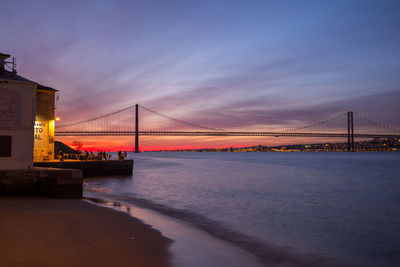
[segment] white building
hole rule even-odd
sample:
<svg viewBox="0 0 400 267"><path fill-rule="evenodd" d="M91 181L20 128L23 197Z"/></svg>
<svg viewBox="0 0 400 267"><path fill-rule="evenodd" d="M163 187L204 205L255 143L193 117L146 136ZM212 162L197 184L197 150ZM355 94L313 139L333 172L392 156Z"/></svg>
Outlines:
<svg viewBox="0 0 400 267"><path fill-rule="evenodd" d="M10 55L0 53L0 169L28 169L33 167L34 155L34 146L36 151L35 158L39 161L45 159L51 159L54 155L54 94L56 90L41 85L17 75L15 71L8 71L6 68L7 60Z"/></svg>

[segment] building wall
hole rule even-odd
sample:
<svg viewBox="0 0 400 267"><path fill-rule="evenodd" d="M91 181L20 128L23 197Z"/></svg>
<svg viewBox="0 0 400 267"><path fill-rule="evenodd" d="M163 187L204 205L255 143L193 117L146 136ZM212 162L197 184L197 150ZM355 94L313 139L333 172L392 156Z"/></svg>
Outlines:
<svg viewBox="0 0 400 267"><path fill-rule="evenodd" d="M54 113L55 95L55 91L46 90L42 90L38 89L36 97L36 115L34 131L34 161L37 162L49 160L54 159L54 132L55 128Z"/></svg>
<svg viewBox="0 0 400 267"><path fill-rule="evenodd" d="M11 155L3 156L5 155L0 156L0 169L25 169L33 167L34 126L35 109L36 101L36 92L37 84L30 82L4 80L0 80L0 136L11 136Z"/></svg>

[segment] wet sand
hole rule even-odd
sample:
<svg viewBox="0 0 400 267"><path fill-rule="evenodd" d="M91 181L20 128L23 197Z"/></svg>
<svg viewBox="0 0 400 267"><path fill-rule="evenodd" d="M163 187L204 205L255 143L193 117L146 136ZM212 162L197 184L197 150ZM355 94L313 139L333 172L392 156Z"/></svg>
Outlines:
<svg viewBox="0 0 400 267"><path fill-rule="evenodd" d="M168 249L172 241L162 236L160 232L154 229L129 215L110 209L96 206L80 200L30 198L0 198L0 266L151 266L171 266L171 256Z"/></svg>
<svg viewBox="0 0 400 267"><path fill-rule="evenodd" d="M156 211L144 208L123 202L117 202L109 200L102 200L88 197L87 201L96 205L100 205L106 207L130 214L133 217L138 218L147 224L151 225L162 232L166 237L175 240L169 248L172 254L172 263L174 267L232 267L259 267L263 266L255 256L233 244L214 237L206 232L191 224L176 218L167 216Z"/></svg>

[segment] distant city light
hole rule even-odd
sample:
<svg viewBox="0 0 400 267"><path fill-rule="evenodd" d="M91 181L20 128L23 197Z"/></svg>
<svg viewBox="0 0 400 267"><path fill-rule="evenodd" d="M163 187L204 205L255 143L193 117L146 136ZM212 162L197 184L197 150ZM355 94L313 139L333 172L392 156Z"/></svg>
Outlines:
<svg viewBox="0 0 400 267"><path fill-rule="evenodd" d="M56 117L55 119L56 121L60 121L62 119L60 117Z"/></svg>

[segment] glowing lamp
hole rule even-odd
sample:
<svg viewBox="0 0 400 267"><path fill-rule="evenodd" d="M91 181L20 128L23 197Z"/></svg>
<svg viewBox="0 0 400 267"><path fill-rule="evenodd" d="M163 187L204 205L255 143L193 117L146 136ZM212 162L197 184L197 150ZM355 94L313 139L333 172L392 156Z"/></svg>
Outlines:
<svg viewBox="0 0 400 267"><path fill-rule="evenodd" d="M62 119L60 117L56 117L55 119L56 121L60 121Z"/></svg>

